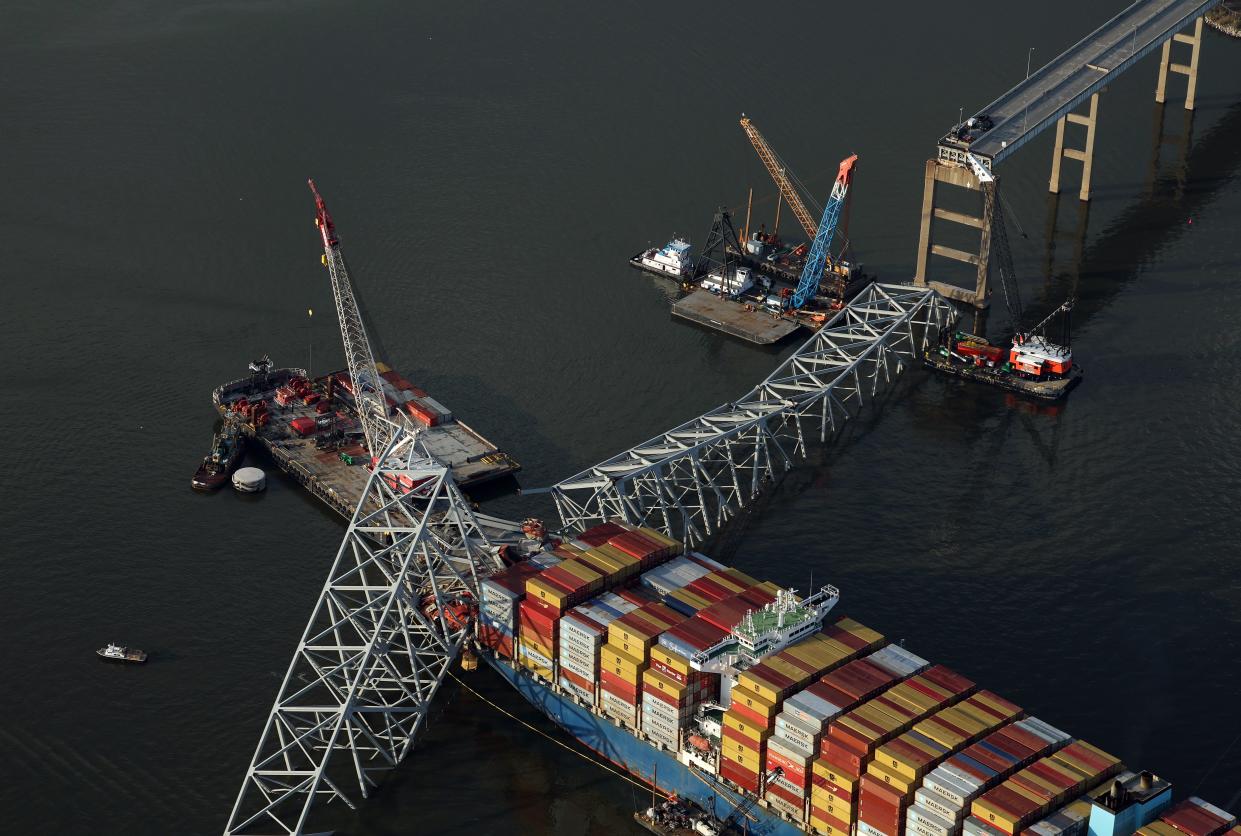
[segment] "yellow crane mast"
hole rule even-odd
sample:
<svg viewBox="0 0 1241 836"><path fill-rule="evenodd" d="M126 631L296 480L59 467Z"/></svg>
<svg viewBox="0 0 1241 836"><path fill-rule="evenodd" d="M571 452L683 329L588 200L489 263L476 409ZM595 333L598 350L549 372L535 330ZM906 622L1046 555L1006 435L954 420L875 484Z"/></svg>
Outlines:
<svg viewBox="0 0 1241 836"><path fill-rule="evenodd" d="M813 240L817 234L818 223L806 207L801 197L789 179L787 169L749 118L743 115L740 121L741 126L777 185L781 193L808 237Z"/></svg>

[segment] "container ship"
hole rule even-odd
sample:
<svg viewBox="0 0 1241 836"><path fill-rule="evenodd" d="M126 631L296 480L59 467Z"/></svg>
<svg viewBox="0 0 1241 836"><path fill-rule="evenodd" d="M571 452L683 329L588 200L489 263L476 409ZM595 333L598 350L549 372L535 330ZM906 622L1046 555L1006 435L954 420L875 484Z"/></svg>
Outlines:
<svg viewBox="0 0 1241 836"><path fill-rule="evenodd" d="M1131 771L1099 745L1075 738L943 665L934 664L851 618L833 616L840 591L827 585L804 597L683 548L658 531L612 522L596 526L568 541L548 540L539 551L482 581L476 635L484 659L535 706L591 750L659 790L699 806L724 827L699 831L785 835L871 836L1241 836L1235 817L1196 797L1173 804L1171 784L1148 771Z"/></svg>
<svg viewBox="0 0 1241 836"><path fill-rule="evenodd" d="M244 433L267 449L278 467L347 519L351 517L365 491L371 464L360 425L349 372L341 371L313 378L301 368L276 368L266 356L250 364L250 376L216 387L211 398L220 415L240 421ZM458 486L467 489L517 473L521 464L455 416L453 412L382 362L376 364L390 413L403 412L412 419L428 452L451 470Z"/></svg>

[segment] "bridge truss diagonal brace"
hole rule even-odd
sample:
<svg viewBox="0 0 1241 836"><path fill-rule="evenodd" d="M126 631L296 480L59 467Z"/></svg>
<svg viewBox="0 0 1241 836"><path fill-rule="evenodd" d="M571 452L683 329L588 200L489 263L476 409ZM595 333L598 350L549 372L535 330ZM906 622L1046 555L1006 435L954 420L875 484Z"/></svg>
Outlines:
<svg viewBox="0 0 1241 836"><path fill-rule="evenodd" d="M339 800L352 807L377 784L377 773L395 766L408 754L435 695L465 639L469 624L451 616L452 605L477 598L479 576L500 566L486 535L445 467L432 460L414 436L398 431L368 482L276 698L225 829L224 834L304 834L315 803Z"/></svg>
<svg viewBox="0 0 1241 836"><path fill-rule="evenodd" d="M551 492L564 527L579 530L612 518L657 528L689 545L702 542L748 505L798 458L806 455L809 433L825 444L867 402L877 397L956 315L949 304L932 289L911 286L871 284L837 314L756 387L736 401L721 406L553 486Z"/></svg>
<svg viewBox="0 0 1241 836"><path fill-rule="evenodd" d="M1156 103L1165 103L1168 73L1173 72L1187 76L1187 90L1184 108L1188 110L1194 110L1197 78L1205 17L1198 17L1195 21L1192 35L1181 32L1163 43L1161 60L1155 98ZM1171 62L1171 51L1174 42L1192 45L1189 64L1179 64Z"/></svg>

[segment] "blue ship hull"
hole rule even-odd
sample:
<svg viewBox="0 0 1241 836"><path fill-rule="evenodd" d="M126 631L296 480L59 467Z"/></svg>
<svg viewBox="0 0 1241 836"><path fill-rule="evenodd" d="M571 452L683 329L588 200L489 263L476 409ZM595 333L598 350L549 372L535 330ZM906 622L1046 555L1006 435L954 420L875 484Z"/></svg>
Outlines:
<svg viewBox="0 0 1241 836"><path fill-rule="evenodd" d="M658 789L689 799L722 819L728 816L743 796L730 788L706 783L714 777L701 772L696 774L672 754L640 740L623 728L577 704L569 697L557 693L525 671L484 653L482 657L526 699L568 733L601 756L649 784L658 775ZM757 806L749 812L754 820L748 821L748 832L760 836L805 836L805 831L763 808Z"/></svg>

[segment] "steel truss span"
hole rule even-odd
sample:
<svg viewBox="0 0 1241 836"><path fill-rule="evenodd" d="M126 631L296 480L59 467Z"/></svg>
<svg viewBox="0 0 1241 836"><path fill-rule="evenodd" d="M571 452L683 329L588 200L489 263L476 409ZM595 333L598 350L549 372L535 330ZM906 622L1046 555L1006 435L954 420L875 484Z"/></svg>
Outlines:
<svg viewBox="0 0 1241 836"><path fill-rule="evenodd" d="M931 289L904 285L871 284L814 334L765 380L735 403L728 403L557 484L550 489L565 528L581 529L613 517L656 528L691 545L711 536L806 451L806 433L815 431L821 444L834 435L846 421L898 375L956 316L950 305Z"/></svg>
<svg viewBox="0 0 1241 836"><path fill-rule="evenodd" d="M499 567L491 540L452 481L449 470L432 460L413 436L397 429L381 466L372 474L281 686L226 827L225 834L303 834L314 804L339 799L351 808L375 786L377 774L398 764L409 752L433 698L467 636L468 618L454 616L454 606L476 595L479 577Z"/></svg>

